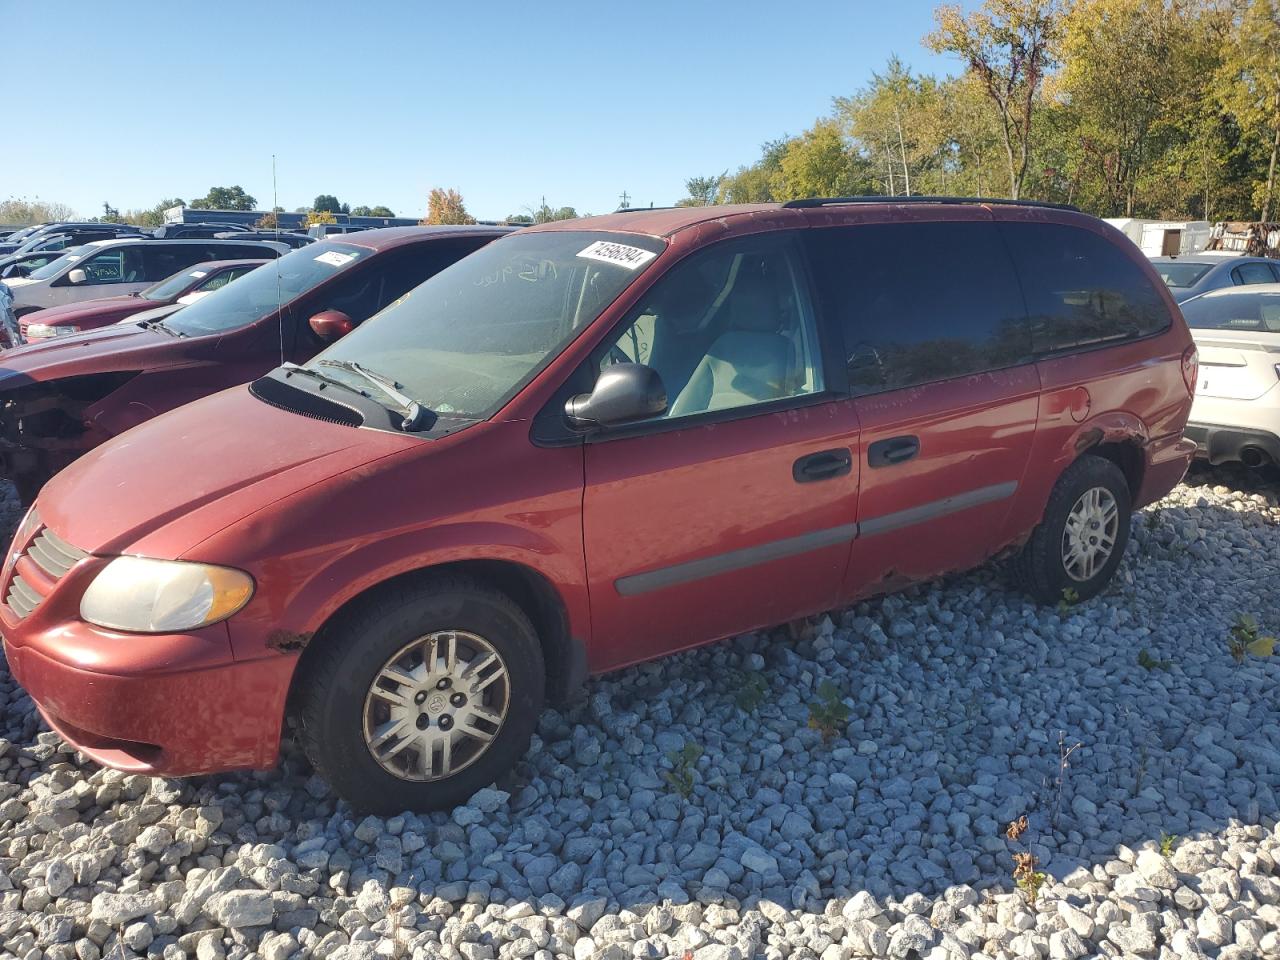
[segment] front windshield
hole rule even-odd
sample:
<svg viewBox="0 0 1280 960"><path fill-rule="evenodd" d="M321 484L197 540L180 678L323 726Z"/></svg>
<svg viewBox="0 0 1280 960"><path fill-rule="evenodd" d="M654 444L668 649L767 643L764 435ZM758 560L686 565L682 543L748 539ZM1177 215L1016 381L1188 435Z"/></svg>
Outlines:
<svg viewBox="0 0 1280 960"><path fill-rule="evenodd" d="M1233 293L1219 296L1204 296L1193 299L1180 306L1188 325L1192 328L1268 332L1280 332L1280 293Z"/></svg>
<svg viewBox="0 0 1280 960"><path fill-rule="evenodd" d="M1211 268L1211 264L1187 262L1157 262L1153 264L1165 284L1172 288L1189 288L1201 279Z"/></svg>
<svg viewBox="0 0 1280 960"><path fill-rule="evenodd" d="M147 300L168 302L178 296L196 281L206 276L209 272L207 267L198 265L195 267L180 271L142 291L139 296Z"/></svg>
<svg viewBox="0 0 1280 960"><path fill-rule="evenodd" d="M79 260L81 256L82 246L72 249L62 256L29 274L29 279L40 280L49 279L58 275L63 269Z"/></svg>
<svg viewBox="0 0 1280 960"><path fill-rule="evenodd" d="M438 414L482 419L493 414L611 304L628 285L642 274L663 248L663 242L648 236L584 231L516 233L488 245L432 277L324 351L307 366L366 390L369 384L353 372L333 366L332 362L353 361L402 385L403 392Z"/></svg>
<svg viewBox="0 0 1280 960"><path fill-rule="evenodd" d="M260 319L373 254L369 248L336 242L322 242L294 251L200 299L166 321L166 327L191 336L200 336L224 332L244 326Z"/></svg>

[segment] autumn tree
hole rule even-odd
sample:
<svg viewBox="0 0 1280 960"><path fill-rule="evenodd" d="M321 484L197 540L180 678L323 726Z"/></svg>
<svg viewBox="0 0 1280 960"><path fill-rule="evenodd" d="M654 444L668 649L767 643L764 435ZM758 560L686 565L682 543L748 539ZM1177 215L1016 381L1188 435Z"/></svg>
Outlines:
<svg viewBox="0 0 1280 960"><path fill-rule="evenodd" d="M306 215L304 226L309 227L319 225L336 224L337 220L336 216L332 211L324 210L310 210Z"/></svg>
<svg viewBox="0 0 1280 960"><path fill-rule="evenodd" d="M717 202L726 203L747 203L768 202L774 199L772 184L774 177L780 173L782 157L792 139L785 136L763 144L761 159L748 166L742 166L734 173L723 176Z"/></svg>
<svg viewBox="0 0 1280 960"><path fill-rule="evenodd" d="M851 150L842 133L840 124L835 119L825 118L818 121L800 136L788 142L779 159L778 169L769 182L773 198L779 200L825 196L848 196L875 192L875 186L866 161Z"/></svg>
<svg viewBox="0 0 1280 960"><path fill-rule="evenodd" d="M1264 144L1267 158L1265 178L1256 187L1255 202L1262 220L1267 221L1280 214L1277 208L1277 182L1280 160L1280 0L1248 0L1221 69L1221 83L1217 85L1223 105L1235 116L1244 132Z"/></svg>
<svg viewBox="0 0 1280 960"><path fill-rule="evenodd" d="M454 189L433 188L429 193L427 216L420 222L425 225L458 224L473 224L476 220L469 215L465 208L462 196Z"/></svg>
<svg viewBox="0 0 1280 960"><path fill-rule="evenodd" d="M936 166L940 162L939 149L942 137L931 117L930 108L936 94L936 80L914 76L899 57L892 56L884 73L874 73L868 87L851 97L836 97L835 102L836 113L846 126L858 150L870 159L878 177L883 170L883 193L904 194L920 193L920 168ZM912 182L914 170L917 182L914 188Z"/></svg>
<svg viewBox="0 0 1280 960"><path fill-rule="evenodd" d="M1032 125L1041 85L1055 63L1054 52L1061 32L1060 0L987 0L980 9L966 15L960 6L950 4L939 7L935 13L936 29L925 39L931 50L957 55L980 81L999 114L1007 163L1010 197L1020 198L1031 159Z"/></svg>
<svg viewBox="0 0 1280 960"><path fill-rule="evenodd" d="M264 214L255 224L255 227L266 230L278 230L280 226L277 213L273 211Z"/></svg>

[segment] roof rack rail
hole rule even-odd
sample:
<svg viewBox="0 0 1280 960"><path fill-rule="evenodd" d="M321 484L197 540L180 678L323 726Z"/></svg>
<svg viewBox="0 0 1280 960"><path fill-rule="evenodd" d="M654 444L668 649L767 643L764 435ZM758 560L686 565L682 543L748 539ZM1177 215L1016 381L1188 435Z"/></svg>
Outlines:
<svg viewBox="0 0 1280 960"><path fill-rule="evenodd" d="M633 207L622 207L612 212L616 213L622 213L645 212L660 210L678 209L680 205L667 205L663 206Z"/></svg>
<svg viewBox="0 0 1280 960"><path fill-rule="evenodd" d="M782 208L813 208L831 205L858 204L881 204L926 203L958 205L969 204L995 204L1054 209L1080 212L1078 207L1070 204L1062 204L1043 201L1019 200L1007 198L918 195L904 196L872 195L860 195L862 196L796 199L781 203Z"/></svg>

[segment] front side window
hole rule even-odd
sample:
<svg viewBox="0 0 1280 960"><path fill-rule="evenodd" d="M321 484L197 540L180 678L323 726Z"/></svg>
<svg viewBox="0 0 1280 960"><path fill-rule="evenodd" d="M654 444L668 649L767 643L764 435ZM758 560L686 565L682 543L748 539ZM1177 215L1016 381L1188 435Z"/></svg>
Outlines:
<svg viewBox="0 0 1280 960"><path fill-rule="evenodd" d="M201 336L229 331L257 321L332 278L352 269L374 254L369 248L334 242L325 242L295 251L273 262L268 269L255 271L241 283L230 284L166 319L166 325L189 336Z"/></svg>
<svg viewBox="0 0 1280 960"><path fill-rule="evenodd" d="M671 419L814 394L823 391L823 376L817 330L795 248L785 236L766 234L716 245L677 264L646 292L641 305L606 346L599 362L602 369L616 363L644 363L659 372L669 402L663 418Z"/></svg>
<svg viewBox="0 0 1280 960"><path fill-rule="evenodd" d="M111 249L83 260L78 266L87 274L87 282L92 284L137 283L143 282L147 279L141 250L136 247L130 246Z"/></svg>
<svg viewBox="0 0 1280 960"><path fill-rule="evenodd" d="M515 233L487 245L430 278L332 346L306 366L366 390L366 381L334 364L349 361L399 383L403 392L438 414L479 418L489 417L603 312L631 282L643 274L664 246L663 241L640 235L579 231ZM225 297L271 272L269 268L226 288L218 297ZM302 249L279 260L280 265L333 244L329 241Z"/></svg>
<svg viewBox="0 0 1280 960"><path fill-rule="evenodd" d="M1226 295L1204 296L1193 299L1182 305L1182 312L1190 328L1213 329L1276 333L1280 331L1280 293L1247 293L1243 291Z"/></svg>
<svg viewBox="0 0 1280 960"><path fill-rule="evenodd" d="M1031 321L1035 351L1040 354L1141 337L1167 329L1173 319L1155 287L1125 252L1104 237L1081 228L1041 223L1005 222L1000 225L1021 280Z"/></svg>
<svg viewBox="0 0 1280 960"><path fill-rule="evenodd" d="M842 332L852 392L862 394L897 389L1002 368L1026 361L1031 356L1031 340L1017 278L995 225L989 222L927 222L812 229L806 237L824 312Z"/></svg>

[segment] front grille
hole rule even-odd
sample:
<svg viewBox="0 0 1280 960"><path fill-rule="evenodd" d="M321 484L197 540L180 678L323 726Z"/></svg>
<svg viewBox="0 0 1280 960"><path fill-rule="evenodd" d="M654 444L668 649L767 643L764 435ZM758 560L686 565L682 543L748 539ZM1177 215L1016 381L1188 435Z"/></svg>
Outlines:
<svg viewBox="0 0 1280 960"><path fill-rule="evenodd" d="M63 540L46 527L37 534L19 559L27 558L55 584L68 572L75 563L90 555ZM5 602L12 612L20 618L26 617L42 602L48 591L38 582L24 577L17 569L17 562Z"/></svg>

